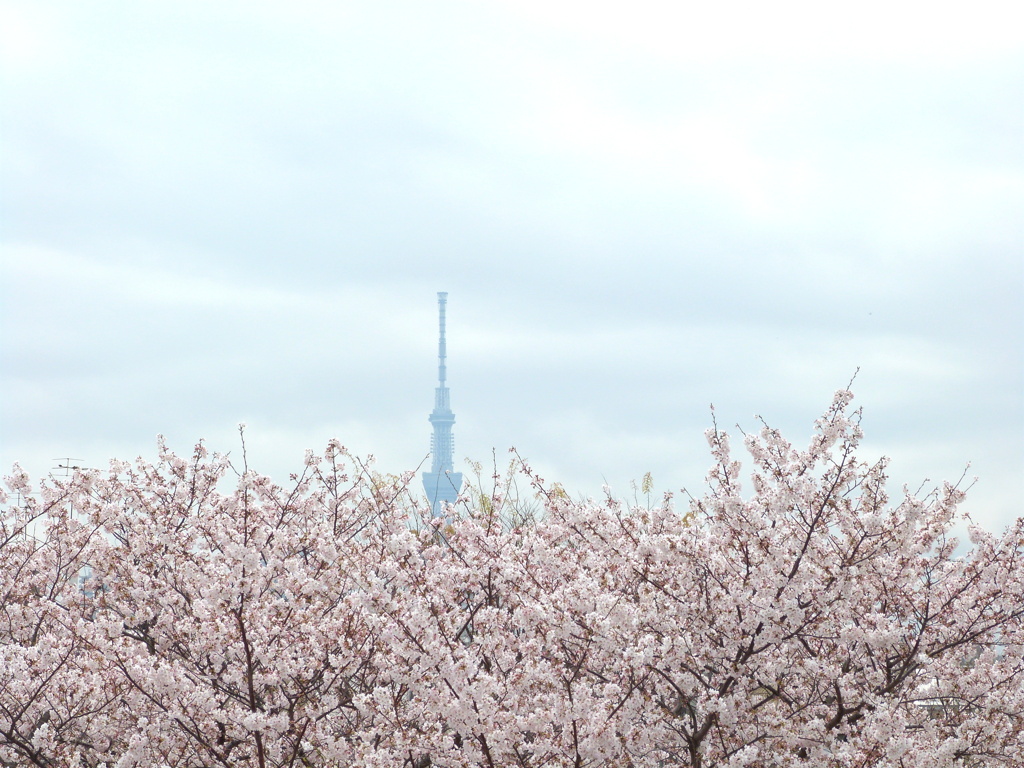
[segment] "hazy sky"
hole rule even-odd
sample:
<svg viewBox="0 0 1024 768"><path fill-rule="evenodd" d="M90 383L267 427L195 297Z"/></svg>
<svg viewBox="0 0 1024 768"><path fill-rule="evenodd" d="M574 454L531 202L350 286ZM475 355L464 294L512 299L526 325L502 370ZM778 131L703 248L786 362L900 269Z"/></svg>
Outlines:
<svg viewBox="0 0 1024 768"><path fill-rule="evenodd" d="M215 450L239 452L235 424L246 421L250 464L282 480L333 435L390 473L417 467L427 455L436 371L436 291L449 291L449 372L458 456L505 463L510 445L573 492L630 494L629 481L651 471L659 489L700 488L709 462L704 435L713 401L720 425L757 429L756 413L804 445L814 420L860 367L854 390L865 411L865 458L891 455L894 485L979 475L967 509L990 528L1017 517L1024 466L1024 28L1007 3L744 3L500 1L362 2L51 2L0 2L0 145L2 340L0 344L0 467L18 461L38 477L67 455L97 467L110 458L154 457L158 432L181 452L203 437Z"/></svg>

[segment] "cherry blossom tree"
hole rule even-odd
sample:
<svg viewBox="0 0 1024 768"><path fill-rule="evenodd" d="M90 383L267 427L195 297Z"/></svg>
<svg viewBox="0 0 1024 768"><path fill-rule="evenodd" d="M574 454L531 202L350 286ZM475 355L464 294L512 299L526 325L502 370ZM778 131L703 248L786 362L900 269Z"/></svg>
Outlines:
<svg viewBox="0 0 1024 768"><path fill-rule="evenodd" d="M118 727L112 718L123 683L105 673L104 659L81 637L78 629L89 614L86 596L80 588L92 531L73 516L71 499L83 492L85 483L67 488L43 488L41 495L34 494L27 475L17 467L7 479L8 488L20 502L10 506L0 520L0 592L3 601L0 616L0 765L75 765L96 755L113 755ZM9 501L7 494L0 493L0 504Z"/></svg>
<svg viewBox="0 0 1024 768"><path fill-rule="evenodd" d="M798 451L768 427L745 440L754 461L751 495L745 499L726 435L714 429L708 435L715 461L707 493L682 514L669 503L653 509L625 508L620 502L576 503L537 484L546 499L544 523L526 530L505 530L490 517L471 514L450 535L451 557L419 555L406 577L410 596L393 613L408 630L395 668L406 670L423 721L434 720L434 732L457 731L455 746L439 741L430 752L459 764L508 765L955 765L1022 764L1024 612L1024 522L998 537L973 529L974 549L961 558L949 533L964 492L948 484L922 499L908 493L895 505L886 497L885 460L867 464L858 461L859 413L848 415L849 393L840 391L807 450ZM416 617L430 616L426 632Z"/></svg>
<svg viewBox="0 0 1024 768"><path fill-rule="evenodd" d="M247 470L231 494L216 491L230 467L225 457L210 457L200 444L189 462L163 449L160 465L116 466L110 478L93 489L87 511L107 535L95 544L91 557L96 614L85 633L115 675L127 682L126 709L132 719L120 765L212 766L355 765L383 758L378 714L400 705L400 696L379 663L380 627L365 607L368 594L392 559L390 538L408 536L405 515L414 502L401 503L409 478L387 485L362 470L352 477L341 446L331 443L324 459L308 456L305 470L288 491Z"/></svg>
<svg viewBox="0 0 1024 768"><path fill-rule="evenodd" d="M669 494L657 505L575 499L522 466L485 493L471 492L437 521L410 489L411 476L381 477L333 442L284 487L199 446L187 460L161 446L158 462L112 463L108 472L81 472L32 494L22 472L7 479L12 492L32 502L7 507L0 542L0 584L5 596L0 641L0 760L9 765L162 766L678 766L1024 766L1024 519L998 536L972 527L967 551L951 536L965 492L954 484L889 499L886 461L859 460L860 415L841 390L801 451L768 426L743 440L753 464L745 475L722 430L707 433L714 461L705 492L679 506ZM507 511L523 502L514 485L526 478L539 505L531 520Z"/></svg>

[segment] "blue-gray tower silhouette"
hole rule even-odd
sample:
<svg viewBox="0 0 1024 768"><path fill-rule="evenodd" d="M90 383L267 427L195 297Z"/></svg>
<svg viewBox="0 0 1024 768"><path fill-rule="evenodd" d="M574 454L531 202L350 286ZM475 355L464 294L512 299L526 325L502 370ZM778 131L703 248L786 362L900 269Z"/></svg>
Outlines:
<svg viewBox="0 0 1024 768"><path fill-rule="evenodd" d="M431 471L422 473L423 483L434 517L440 517L444 503L454 503L462 487L462 473L453 472L453 445L452 428L455 418L450 406L450 396L446 381L446 343L445 336L447 292L438 292L439 326L439 384L435 391L435 405L428 419L433 426L431 445Z"/></svg>

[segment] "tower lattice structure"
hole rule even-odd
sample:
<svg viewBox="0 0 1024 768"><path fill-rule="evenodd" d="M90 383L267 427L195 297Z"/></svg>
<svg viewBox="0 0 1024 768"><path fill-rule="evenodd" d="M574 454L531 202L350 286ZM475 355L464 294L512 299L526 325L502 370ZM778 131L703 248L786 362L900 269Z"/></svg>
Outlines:
<svg viewBox="0 0 1024 768"><path fill-rule="evenodd" d="M423 484L435 518L441 516L444 504L451 504L456 500L462 486L462 473L454 472L453 459L454 446L452 432L455 417L450 406L450 394L446 382L446 314L447 292L438 292L439 327L438 372L439 383L435 390L435 404L429 420L433 427L431 443L431 471L422 473Z"/></svg>

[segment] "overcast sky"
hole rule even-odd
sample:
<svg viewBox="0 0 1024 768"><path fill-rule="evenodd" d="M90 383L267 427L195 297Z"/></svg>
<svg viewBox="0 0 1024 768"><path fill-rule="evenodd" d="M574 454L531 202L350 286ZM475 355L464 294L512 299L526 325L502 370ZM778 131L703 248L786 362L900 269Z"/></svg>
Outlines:
<svg viewBox="0 0 1024 768"><path fill-rule="evenodd" d="M238 453L237 422L246 422L251 465L282 480L333 435L389 473L416 468L427 455L436 375L436 291L448 290L448 349L457 456L504 463L512 445L546 477L577 493L631 495L629 482L651 471L658 489L700 489L710 461L703 435L713 402L720 425L757 430L756 413L803 446L815 419L859 367L854 390L865 415L864 458L891 455L894 485L980 476L966 507L977 521L1000 528L1024 509L1024 28L1008 3L731 3L544 1L174 2L0 2L0 146L2 338L0 342L0 467L18 462L38 477L68 456L101 468L109 458L154 457L158 432L181 452L203 437L213 449Z"/></svg>

